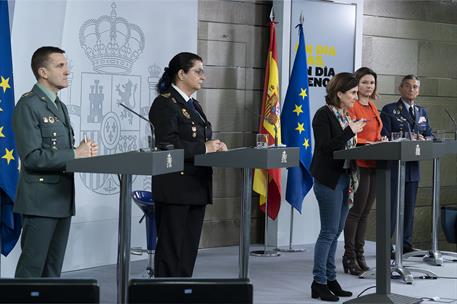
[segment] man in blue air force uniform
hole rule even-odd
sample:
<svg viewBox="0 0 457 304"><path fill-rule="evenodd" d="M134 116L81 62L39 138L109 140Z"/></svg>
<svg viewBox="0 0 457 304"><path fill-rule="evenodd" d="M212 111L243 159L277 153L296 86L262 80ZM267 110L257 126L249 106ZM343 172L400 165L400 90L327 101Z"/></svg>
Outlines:
<svg viewBox="0 0 457 304"><path fill-rule="evenodd" d="M74 135L67 108L59 99L57 95L58 91L68 86L67 77L69 73L63 50L55 47L42 47L35 51L32 57L31 66L37 82L31 91L22 96L15 107L13 115L13 130L15 134L16 144L21 161L20 175L14 211L23 215L23 227L21 241L21 253L15 273L15 277L60 277L70 228L71 216L75 214L74 189L74 183L73 174L65 172L66 162L75 158L95 156L98 146L90 140L83 140L78 147L74 148Z"/></svg>
<svg viewBox="0 0 457 304"><path fill-rule="evenodd" d="M420 82L416 76L412 75L408 75L403 78L399 88L401 98L396 102L385 105L382 110L381 117L383 124L382 135L386 136L391 139L391 132L403 132L405 138L410 138L410 132L413 140L425 140L432 137L432 131L426 110L422 107L416 104L415 100L419 94ZM412 243L412 239L414 215L418 185L420 178L419 161L412 161L405 164L405 197L403 246L403 253L407 253L413 250ZM395 161L391 168L391 234L395 229L395 222L396 208L398 165Z"/></svg>

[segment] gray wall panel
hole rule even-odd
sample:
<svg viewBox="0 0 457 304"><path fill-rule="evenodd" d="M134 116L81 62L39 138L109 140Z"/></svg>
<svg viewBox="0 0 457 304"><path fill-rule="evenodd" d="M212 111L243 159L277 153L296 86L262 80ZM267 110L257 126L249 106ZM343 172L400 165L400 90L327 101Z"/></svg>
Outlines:
<svg viewBox="0 0 457 304"><path fill-rule="evenodd" d="M417 103L427 108L433 130L451 130L455 127L444 111L445 107L457 117L457 62L455 54L457 54L457 3L449 1L391 1L365 0L364 14L363 45L362 63L376 70L378 74L378 109L386 104L398 100L398 87L402 77L406 74L414 73L419 75L421 80L421 88ZM418 192L414 231L414 246L425 249L431 246L430 242L432 166L431 161L423 161L421 165L421 179ZM441 160L441 204L457 203L457 156L447 156ZM446 244L444 238L441 234L439 248L444 250L451 247L455 250L455 245ZM375 230L371 224L368 230L368 239L374 240ZM375 220L375 209L369 215L370 222Z"/></svg>
<svg viewBox="0 0 457 304"><path fill-rule="evenodd" d="M210 66L227 66L242 67L246 66L246 43L241 43L220 41L204 40L200 40L198 46L198 52L201 57L205 59L205 65Z"/></svg>
<svg viewBox="0 0 457 304"><path fill-rule="evenodd" d="M370 37L364 36L363 41L363 52L362 63L366 66L376 67L376 72L380 74L396 75L407 74L417 74L418 41L391 38L377 37Z"/></svg>
<svg viewBox="0 0 457 304"><path fill-rule="evenodd" d="M221 23L230 23L252 25L263 25L267 24L271 7L271 3L263 1L262 2L252 1L248 2L232 1L227 1L221 0L217 1L213 0L199 0L199 21L209 21Z"/></svg>
<svg viewBox="0 0 457 304"><path fill-rule="evenodd" d="M388 17L400 19L410 19L443 23L457 24L457 3L451 0L435 1L428 1L418 0L414 1L406 0L364 0L364 14L366 15Z"/></svg>
<svg viewBox="0 0 457 304"><path fill-rule="evenodd" d="M419 42L419 57L418 72L419 76L425 75L429 77L457 78L457 44L450 44L427 42Z"/></svg>
<svg viewBox="0 0 457 304"><path fill-rule="evenodd" d="M214 133L213 138L218 138L226 142L229 147L253 146L258 128L258 117L261 106L264 72L269 37L268 24L268 18L271 7L271 1L248 0L244 1L214 0L199 0L198 52L204 60L206 75L206 81L197 96L213 126ZM213 190L214 204L207 209L201 245L207 247L239 244L239 214L242 176L239 170L231 169L227 170L215 168L214 173L214 181ZM263 217L259 213L257 206L259 196L254 196L252 206L252 242L261 242L263 237Z"/></svg>
<svg viewBox="0 0 457 304"><path fill-rule="evenodd" d="M376 16L364 16L364 23L363 34L371 36L391 37L409 39L448 42L457 42L457 25L451 24L446 24L412 20L406 20L380 17Z"/></svg>

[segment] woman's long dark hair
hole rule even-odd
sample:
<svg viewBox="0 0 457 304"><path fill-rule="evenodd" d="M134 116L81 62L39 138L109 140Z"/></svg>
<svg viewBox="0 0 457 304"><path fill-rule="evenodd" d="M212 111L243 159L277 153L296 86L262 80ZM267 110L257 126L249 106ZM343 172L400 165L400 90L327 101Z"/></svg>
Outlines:
<svg viewBox="0 0 457 304"><path fill-rule="evenodd" d="M367 67L361 67L356 71L354 72L354 76L356 79L358 84L360 82L361 78L365 76L366 75L371 75L374 77L375 81L375 88L370 98L375 99L376 99L377 95L377 74L371 69Z"/></svg>
<svg viewBox="0 0 457 304"><path fill-rule="evenodd" d="M201 57L195 54L187 52L183 52L174 56L170 61L167 67L164 68L164 72L161 77L158 83L156 89L159 94L163 93L169 90L171 86L171 84L176 82L176 77L178 73L181 68L186 74L193 66L195 61L203 61Z"/></svg>

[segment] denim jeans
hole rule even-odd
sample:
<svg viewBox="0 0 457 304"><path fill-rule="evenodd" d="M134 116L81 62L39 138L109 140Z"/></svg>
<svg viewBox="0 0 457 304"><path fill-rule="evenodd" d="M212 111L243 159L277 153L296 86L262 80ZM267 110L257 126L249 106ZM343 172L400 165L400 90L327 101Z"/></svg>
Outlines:
<svg viewBox="0 0 457 304"><path fill-rule="evenodd" d="M347 215L349 210L347 202L348 197L349 177L347 174L341 174L334 190L321 184L316 180L314 182L314 191L318 202L320 215L321 228L314 250L314 264L313 271L314 281L321 284L327 284L327 281L332 281L336 280L335 252L336 252L338 238L344 228Z"/></svg>

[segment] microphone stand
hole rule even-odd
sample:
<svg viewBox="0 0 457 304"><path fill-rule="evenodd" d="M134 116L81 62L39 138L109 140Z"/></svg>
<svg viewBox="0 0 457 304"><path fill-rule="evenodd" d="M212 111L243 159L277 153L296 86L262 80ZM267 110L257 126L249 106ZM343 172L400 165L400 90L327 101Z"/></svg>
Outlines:
<svg viewBox="0 0 457 304"><path fill-rule="evenodd" d="M138 113L132 109L128 107L122 103L118 103L118 104L127 110L145 121L147 121L151 128L151 140L149 144L151 151L155 151L156 150L155 143L155 130L154 126L149 119L146 118L142 115Z"/></svg>
<svg viewBox="0 0 457 304"><path fill-rule="evenodd" d="M390 117L395 119L399 122L406 124L409 134L409 138L412 142L413 139L412 136L412 132L410 126L408 122L404 117L393 115L387 112L377 109L381 114L384 114Z"/></svg>

